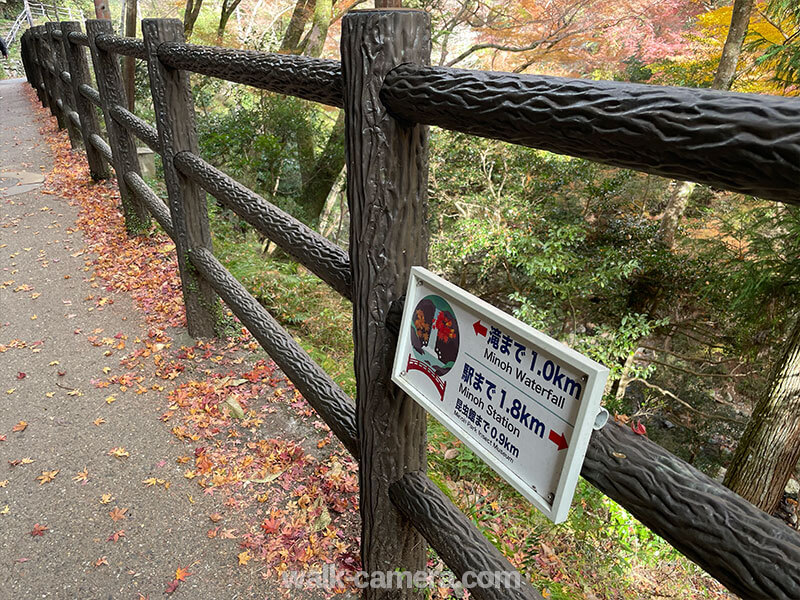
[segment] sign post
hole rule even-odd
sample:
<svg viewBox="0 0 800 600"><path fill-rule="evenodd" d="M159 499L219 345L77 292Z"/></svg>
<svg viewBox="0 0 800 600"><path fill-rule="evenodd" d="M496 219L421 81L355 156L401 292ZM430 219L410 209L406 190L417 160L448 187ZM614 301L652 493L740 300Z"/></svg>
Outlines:
<svg viewBox="0 0 800 600"><path fill-rule="evenodd" d="M393 381L421 405L555 523L566 519L592 430L603 425L608 414L599 406L608 372L606 368L422 268L414 267L411 272L392 375Z"/></svg>

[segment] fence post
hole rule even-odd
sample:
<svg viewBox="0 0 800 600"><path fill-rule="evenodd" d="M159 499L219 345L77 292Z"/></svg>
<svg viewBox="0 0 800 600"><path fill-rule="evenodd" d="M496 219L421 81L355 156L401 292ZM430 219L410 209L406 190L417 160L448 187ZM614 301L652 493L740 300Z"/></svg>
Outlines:
<svg viewBox="0 0 800 600"><path fill-rule="evenodd" d="M68 134L71 146L75 150L79 145L80 133L76 126L69 117L70 110L75 106L71 86L64 81L61 76L62 71L69 70L65 58L63 48L63 31L61 35L62 40L57 39L55 32L60 30L60 23L48 22L46 26L48 37L50 41L55 71L55 83L61 102L61 111Z"/></svg>
<svg viewBox="0 0 800 600"><path fill-rule="evenodd" d="M32 35L32 31L29 29L23 33L24 45L24 55L27 65L26 67L28 80L35 90L41 103L41 92L39 88L39 77L40 77L35 55Z"/></svg>
<svg viewBox="0 0 800 600"><path fill-rule="evenodd" d="M47 69L50 85L50 108L55 110L55 114L59 129L66 129L67 125L67 121L64 100L61 93L60 79L58 75L59 68L57 55L55 51L55 41L52 35L54 22L47 22L43 27L43 38L45 43L48 63Z"/></svg>
<svg viewBox="0 0 800 600"><path fill-rule="evenodd" d="M31 27L26 33L28 36L28 47L29 59L32 65L31 69L33 78L31 82L34 86L39 100L43 107L47 107L46 100L46 94L44 90L43 71L39 54L35 27Z"/></svg>
<svg viewBox="0 0 800 600"><path fill-rule="evenodd" d="M388 493L389 486L408 472L426 470L426 418L424 410L391 382L390 375L397 339L387 328L386 319L405 291L411 266L427 264L428 241L427 210L428 127L401 123L390 117L378 96L385 74L400 63L430 64L430 21L427 13L415 10L367 10L349 12L343 19L341 49L343 75L347 169L347 193L351 217L350 252L353 275L353 327L357 389L358 432L361 446L360 489L362 562L365 571L419 571L425 567L427 543L391 503ZM418 597L416 592L396 588L392 590L365 589L365 599Z"/></svg>
<svg viewBox="0 0 800 600"><path fill-rule="evenodd" d="M39 75L39 80L41 85L40 90L40 99L44 108L49 108L46 72L46 64L42 40L41 39L41 26L35 26L30 29L32 33L32 41L37 64L37 68Z"/></svg>
<svg viewBox="0 0 800 600"><path fill-rule="evenodd" d="M184 42L184 30L182 22L176 19L144 19L141 24L147 56L150 85L162 154L162 159L171 212L189 333L194 337L213 337L222 325L219 299L208 282L199 277L189 260L188 254L193 248L212 248L205 192L196 184L177 170L173 161L175 155L183 151L199 154L193 101L187 72L166 67L158 59L158 47L165 42Z"/></svg>
<svg viewBox="0 0 800 600"><path fill-rule="evenodd" d="M96 45L96 37L113 33L113 26L109 20L86 20L86 26L88 39L99 92L103 109L105 124L111 148L118 186L120 193L126 228L129 234L137 235L146 231L150 223L150 215L143 203L138 200L125 181L125 174L131 171L141 176L134 137L110 116L110 107L116 105L127 106L122 81L119 63L115 54L103 51Z"/></svg>
<svg viewBox="0 0 800 600"><path fill-rule="evenodd" d="M20 54L26 78L31 85L35 90L35 85L33 81L33 76L32 67L30 63L29 46L29 41L28 30L20 36Z"/></svg>
<svg viewBox="0 0 800 600"><path fill-rule="evenodd" d="M49 99L47 85L47 79L46 75L47 71L43 42L41 38L41 26L37 26L32 29L33 33L32 36L33 46L36 57L38 74L40 87L39 90L42 106L49 109Z"/></svg>
<svg viewBox="0 0 800 600"><path fill-rule="evenodd" d="M59 130L64 128L62 113L57 103L58 94L56 85L53 77L54 63L48 36L46 30L46 26L38 26L39 55L41 62L45 84L45 90L47 97L47 105L52 115L56 118Z"/></svg>
<svg viewBox="0 0 800 600"><path fill-rule="evenodd" d="M80 118L82 135L91 177L95 181L109 178L109 169L101 154L89 140L92 134L100 134L99 123L94 105L80 93L79 86L82 84L91 85L90 74L86 54L82 46L75 44L69 40L69 34L73 32L81 33L81 26L79 22L67 21L61 23L63 49L71 78L72 93L74 97L76 110Z"/></svg>

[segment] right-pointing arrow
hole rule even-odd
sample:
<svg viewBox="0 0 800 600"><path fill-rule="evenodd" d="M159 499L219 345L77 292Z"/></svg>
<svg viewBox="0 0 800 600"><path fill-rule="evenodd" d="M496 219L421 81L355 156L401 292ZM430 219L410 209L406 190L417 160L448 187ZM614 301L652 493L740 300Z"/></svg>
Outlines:
<svg viewBox="0 0 800 600"><path fill-rule="evenodd" d="M568 446L567 442L564 435L556 433L554 430L551 430L549 434L549 440L556 444L559 451L567 448Z"/></svg>

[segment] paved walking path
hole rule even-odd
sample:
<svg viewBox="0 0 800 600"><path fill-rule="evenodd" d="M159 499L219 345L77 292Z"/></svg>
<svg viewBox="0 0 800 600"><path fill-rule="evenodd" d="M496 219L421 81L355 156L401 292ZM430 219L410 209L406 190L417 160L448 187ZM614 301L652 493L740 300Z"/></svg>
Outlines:
<svg viewBox="0 0 800 600"><path fill-rule="evenodd" d="M146 336L147 324L128 295L101 292L87 265L81 231L72 229L79 211L65 200L40 189L44 176L53 166L49 148L39 132L41 124L20 80L0 82L0 447L0 599L55 598L163 598L179 567L190 572L169 597L206 599L283 597L274 580L264 580L258 561L239 566L241 534L232 522L221 522L231 535L212 536L210 515L229 517L220 495L211 495L183 476L187 466L176 461L194 449L170 433L171 425L159 421L167 406L166 391L137 394L135 384L125 391L115 387L111 403L108 391L91 384L117 369L125 352L117 343ZM194 343L181 331L170 331L176 346ZM87 338L93 335L114 342L94 345ZM121 447L120 458L109 453ZM154 380L145 379L141 384L147 388ZM142 483L155 477L155 486ZM101 295L112 302L97 302Z"/></svg>

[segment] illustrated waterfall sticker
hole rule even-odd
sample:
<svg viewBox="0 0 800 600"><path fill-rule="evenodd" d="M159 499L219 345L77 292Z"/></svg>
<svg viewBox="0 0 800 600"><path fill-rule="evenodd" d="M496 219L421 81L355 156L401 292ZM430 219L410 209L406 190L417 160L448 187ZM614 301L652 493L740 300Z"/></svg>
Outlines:
<svg viewBox="0 0 800 600"><path fill-rule="evenodd" d="M435 385L443 402L446 383L442 379L454 366L459 351L459 331L455 313L447 301L437 295L428 295L418 302L412 315L413 321L410 325L410 332L412 351L408 356L407 371L418 370L425 374Z"/></svg>

